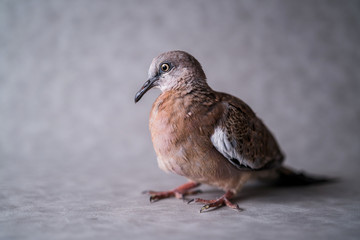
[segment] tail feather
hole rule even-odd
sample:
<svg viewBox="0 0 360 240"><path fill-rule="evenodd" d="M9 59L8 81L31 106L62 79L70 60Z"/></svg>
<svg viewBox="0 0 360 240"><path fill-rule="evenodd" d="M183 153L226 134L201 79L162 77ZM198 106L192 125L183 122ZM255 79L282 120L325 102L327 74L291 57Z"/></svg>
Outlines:
<svg viewBox="0 0 360 240"><path fill-rule="evenodd" d="M320 176L316 176L310 175L301 171L295 171L285 167L280 167L280 168L276 170L278 175L278 177L275 183L276 185L281 186L303 186L317 184L330 183L336 181L336 179L335 178L331 178Z"/></svg>

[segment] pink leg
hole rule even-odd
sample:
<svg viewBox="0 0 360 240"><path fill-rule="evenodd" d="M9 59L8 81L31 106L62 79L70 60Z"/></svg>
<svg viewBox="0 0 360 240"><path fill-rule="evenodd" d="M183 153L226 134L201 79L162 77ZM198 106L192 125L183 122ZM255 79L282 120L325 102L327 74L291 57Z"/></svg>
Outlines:
<svg viewBox="0 0 360 240"><path fill-rule="evenodd" d="M190 189L198 187L200 184L201 183L192 182L188 182L172 190L168 191L159 192L155 191L146 191L143 193L147 193L151 195L150 198L150 202L154 202L165 198L175 197L179 199L184 199L184 196L200 193L202 191L198 190L194 190L190 191Z"/></svg>
<svg viewBox="0 0 360 240"><path fill-rule="evenodd" d="M188 203L195 202L205 203L207 205L205 205L200 209L200 213L201 213L205 210L207 210L211 208L214 209L218 208L224 205L225 205L233 209L238 211L242 211L244 209L238 208L240 207L236 204L231 203L229 199L231 199L234 195L231 191L227 191L224 195L217 199L213 200L207 200L199 198L196 198L189 201Z"/></svg>

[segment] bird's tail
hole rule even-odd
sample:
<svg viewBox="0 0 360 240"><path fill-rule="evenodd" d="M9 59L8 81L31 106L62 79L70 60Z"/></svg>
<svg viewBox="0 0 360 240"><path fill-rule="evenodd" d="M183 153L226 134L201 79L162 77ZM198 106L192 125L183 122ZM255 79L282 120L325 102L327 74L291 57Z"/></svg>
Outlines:
<svg viewBox="0 0 360 240"><path fill-rule="evenodd" d="M316 184L320 184L334 182L336 181L336 179L322 176L316 176L305 173L301 171L296 171L286 167L283 166L277 169L276 168L277 177L275 183L276 185L283 186L302 186Z"/></svg>

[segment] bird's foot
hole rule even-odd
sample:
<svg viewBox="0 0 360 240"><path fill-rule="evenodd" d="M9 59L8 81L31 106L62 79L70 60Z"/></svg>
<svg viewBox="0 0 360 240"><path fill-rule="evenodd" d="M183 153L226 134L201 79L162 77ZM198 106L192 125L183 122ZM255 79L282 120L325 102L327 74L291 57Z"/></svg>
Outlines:
<svg viewBox="0 0 360 240"><path fill-rule="evenodd" d="M213 200L207 200L199 198L196 198L189 201L188 203L195 202L203 203L207 204L205 205L200 209L200 213L201 213L207 210L213 210L225 205L237 211L244 211L236 204L230 202L232 201L228 200L235 195L232 192L228 191L224 194L224 195L217 199Z"/></svg>
<svg viewBox="0 0 360 240"><path fill-rule="evenodd" d="M193 182L189 182L187 183L182 185L172 190L168 191L164 191L160 192L156 191L145 191L142 193L149 194L150 194L150 202L155 202L162 199L173 197L180 199L185 199L185 196L190 195L201 193L201 190L190 190L193 188L197 187L201 184L199 183Z"/></svg>

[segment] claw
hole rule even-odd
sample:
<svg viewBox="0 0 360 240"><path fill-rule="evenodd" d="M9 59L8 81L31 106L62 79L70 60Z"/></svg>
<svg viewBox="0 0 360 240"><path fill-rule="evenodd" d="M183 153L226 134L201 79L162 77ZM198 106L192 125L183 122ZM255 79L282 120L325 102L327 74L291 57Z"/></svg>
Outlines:
<svg viewBox="0 0 360 240"><path fill-rule="evenodd" d="M200 210L200 213L204 212L205 210L209 210L211 207L212 209L210 210L215 210L215 209L219 208L224 205L224 202L222 201L215 201L217 202L207 204L203 206Z"/></svg>
<svg viewBox="0 0 360 240"><path fill-rule="evenodd" d="M236 203L236 208L233 209L239 212L240 212L244 211L244 209L239 207Z"/></svg>
<svg viewBox="0 0 360 240"><path fill-rule="evenodd" d="M174 197L176 198L185 200L185 196L199 193L202 191L198 190L190 190L200 185L201 184L193 182L189 182L187 183L182 185L174 189L175 190L161 192L151 191L146 190L141 193L146 194L150 194L150 202L152 203L165 198Z"/></svg>
<svg viewBox="0 0 360 240"><path fill-rule="evenodd" d="M203 192L200 190L189 190L198 186L200 184L192 182L189 182L173 190L169 191L162 192L150 191L144 191L141 193L151 195L149 199L151 203L158 201L165 198L174 197L185 200L185 196L186 196ZM237 211L244 211L236 204L231 203L229 199L233 197L234 193L228 190L224 195L217 199L213 200L207 200L199 198L195 198L188 201L187 200L187 204L194 202L204 203L205 205L200 209L200 213L205 211L212 210L219 208L225 205Z"/></svg>
<svg viewBox="0 0 360 240"><path fill-rule="evenodd" d="M195 202L205 203L205 205L200 209L200 213L201 213L207 210L213 210L225 205L231 208L240 212L241 211L243 211L243 209L242 209L236 204L231 203L229 199L234 195L232 192L228 191L221 197L217 199L213 200L207 200L199 198L196 198L189 201L188 203Z"/></svg>
<svg viewBox="0 0 360 240"><path fill-rule="evenodd" d="M151 195L149 199L151 203L155 202L161 199L157 196L152 195L152 197Z"/></svg>
<svg viewBox="0 0 360 240"><path fill-rule="evenodd" d="M204 205L200 210L200 214L201 213L205 210L206 210L210 208L210 204L208 204Z"/></svg>

